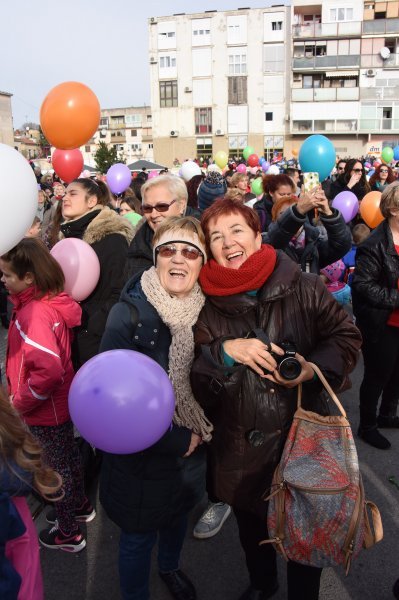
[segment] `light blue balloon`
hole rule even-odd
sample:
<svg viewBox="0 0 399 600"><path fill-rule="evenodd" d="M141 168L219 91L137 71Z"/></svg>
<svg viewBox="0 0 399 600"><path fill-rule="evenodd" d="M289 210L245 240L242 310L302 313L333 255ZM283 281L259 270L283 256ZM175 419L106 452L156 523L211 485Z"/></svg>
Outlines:
<svg viewBox="0 0 399 600"><path fill-rule="evenodd" d="M259 159L259 164L261 167L263 163L266 162L266 158L265 160L264 156L260 156Z"/></svg>
<svg viewBox="0 0 399 600"><path fill-rule="evenodd" d="M394 148L394 158L395 160L399 160L399 145Z"/></svg>
<svg viewBox="0 0 399 600"><path fill-rule="evenodd" d="M334 146L328 138L318 134L307 137L301 146L298 159L301 167L302 172L318 172L320 182L324 181L330 174L335 165L336 159L336 154Z"/></svg>

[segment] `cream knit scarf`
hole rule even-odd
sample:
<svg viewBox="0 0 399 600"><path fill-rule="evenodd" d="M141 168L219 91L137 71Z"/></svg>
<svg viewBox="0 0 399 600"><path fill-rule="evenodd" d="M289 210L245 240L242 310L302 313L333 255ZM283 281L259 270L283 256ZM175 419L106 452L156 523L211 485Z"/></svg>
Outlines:
<svg viewBox="0 0 399 600"><path fill-rule="evenodd" d="M205 302L205 298L197 282L189 296L183 298L171 297L166 290L162 287L155 266L142 274L141 281L142 288L148 300L156 310L161 319L170 330L172 336L172 340L169 350L169 375L174 389L176 402L175 403L174 421L177 425L185 427L202 436L204 441L210 441L213 428L211 423L207 420L202 409L196 401L193 395L190 383L190 372L194 357L194 338L192 329Z"/></svg>

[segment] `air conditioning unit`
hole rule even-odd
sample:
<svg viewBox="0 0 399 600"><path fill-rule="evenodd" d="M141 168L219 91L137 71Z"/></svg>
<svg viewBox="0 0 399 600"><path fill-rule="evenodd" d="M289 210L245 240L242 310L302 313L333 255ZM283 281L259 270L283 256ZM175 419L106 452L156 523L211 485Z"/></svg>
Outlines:
<svg viewBox="0 0 399 600"><path fill-rule="evenodd" d="M184 90L185 93L191 93L192 91L193 90L189 87L185 87Z"/></svg>
<svg viewBox="0 0 399 600"><path fill-rule="evenodd" d="M170 137L178 137L179 133L178 131L172 130L170 132Z"/></svg>
<svg viewBox="0 0 399 600"><path fill-rule="evenodd" d="M219 129L218 128L215 132L215 135L218 136L223 136L225 135L223 130Z"/></svg>
<svg viewBox="0 0 399 600"><path fill-rule="evenodd" d="M157 61L155 57L151 56L153 57L150 57L150 64L156 64Z"/></svg>
<svg viewBox="0 0 399 600"><path fill-rule="evenodd" d="M150 19L150 23L152 24L156 24L157 22L156 18L155 17L151 17Z"/></svg>
<svg viewBox="0 0 399 600"><path fill-rule="evenodd" d="M376 70L372 69L368 69L366 72L366 76L369 77L375 77L376 75Z"/></svg>

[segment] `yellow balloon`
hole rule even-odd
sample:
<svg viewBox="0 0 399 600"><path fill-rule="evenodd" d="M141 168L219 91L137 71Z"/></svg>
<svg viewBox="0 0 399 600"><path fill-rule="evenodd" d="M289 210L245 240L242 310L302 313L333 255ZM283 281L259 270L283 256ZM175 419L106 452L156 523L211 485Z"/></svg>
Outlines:
<svg viewBox="0 0 399 600"><path fill-rule="evenodd" d="M216 164L222 169L227 165L228 161L228 156L226 152L224 151L218 151L216 154L214 159Z"/></svg>

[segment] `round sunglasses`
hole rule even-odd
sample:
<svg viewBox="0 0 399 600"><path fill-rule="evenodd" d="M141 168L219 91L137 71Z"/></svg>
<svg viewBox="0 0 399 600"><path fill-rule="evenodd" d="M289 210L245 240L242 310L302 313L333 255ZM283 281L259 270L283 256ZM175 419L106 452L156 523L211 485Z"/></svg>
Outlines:
<svg viewBox="0 0 399 600"><path fill-rule="evenodd" d="M201 257L203 258L204 256L202 252L194 246L189 245L189 244L180 250L175 246L171 244L163 244L165 245L158 246L155 250L156 255L165 258L170 258L176 255L177 252L180 252L184 259L191 260L195 260ZM185 243L184 241L179 243Z"/></svg>

